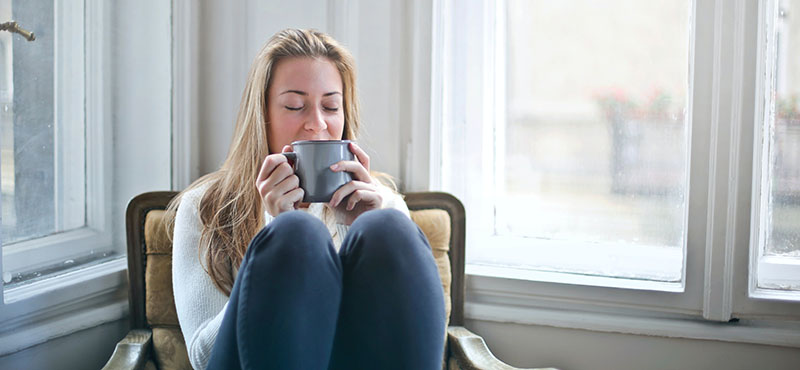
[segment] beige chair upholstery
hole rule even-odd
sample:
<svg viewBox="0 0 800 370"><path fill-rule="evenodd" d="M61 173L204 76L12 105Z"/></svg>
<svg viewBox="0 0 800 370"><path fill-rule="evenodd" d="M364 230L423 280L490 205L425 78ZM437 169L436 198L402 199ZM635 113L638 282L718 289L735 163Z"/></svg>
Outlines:
<svg viewBox="0 0 800 370"><path fill-rule="evenodd" d="M113 356L106 365L105 369L191 369L188 358L185 343L178 321L173 296L171 273L171 256L172 246L163 223L164 209L176 192L155 192L143 194L133 199L129 205L127 223L131 311L131 333L118 344ZM495 368L500 369L513 369L494 358L480 338L463 328L463 296L464 292L463 247L464 227L463 208L454 197L441 193L419 193L406 196L412 219L421 229L428 239L439 270L445 295L445 304L448 320L448 347L444 361L448 368L455 369ZM454 226L458 231L457 235L452 235Z"/></svg>

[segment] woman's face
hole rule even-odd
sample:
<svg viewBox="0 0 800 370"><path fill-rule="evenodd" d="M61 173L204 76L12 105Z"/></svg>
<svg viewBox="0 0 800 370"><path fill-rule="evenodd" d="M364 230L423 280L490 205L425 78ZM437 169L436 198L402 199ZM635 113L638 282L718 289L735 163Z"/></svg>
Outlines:
<svg viewBox="0 0 800 370"><path fill-rule="evenodd" d="M280 60L273 68L272 81L268 91L268 141L270 153L280 153L284 146L299 140L342 140L344 124L343 89L341 76L335 65L327 59L318 59L302 57L293 57Z"/></svg>

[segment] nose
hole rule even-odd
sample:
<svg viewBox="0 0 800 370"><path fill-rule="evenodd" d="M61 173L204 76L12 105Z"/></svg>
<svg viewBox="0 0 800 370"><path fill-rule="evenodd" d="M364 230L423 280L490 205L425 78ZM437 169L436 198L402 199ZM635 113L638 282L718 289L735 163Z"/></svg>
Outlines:
<svg viewBox="0 0 800 370"><path fill-rule="evenodd" d="M317 109L310 110L309 116L307 118L304 126L305 130L315 133L321 132L327 128L323 113L320 108L315 108Z"/></svg>

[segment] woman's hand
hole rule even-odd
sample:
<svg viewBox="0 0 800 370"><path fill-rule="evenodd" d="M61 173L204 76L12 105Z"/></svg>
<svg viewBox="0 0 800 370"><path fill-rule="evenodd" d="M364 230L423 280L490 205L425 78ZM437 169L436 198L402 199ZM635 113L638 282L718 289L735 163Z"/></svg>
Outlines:
<svg viewBox="0 0 800 370"><path fill-rule="evenodd" d="M336 211L345 224L349 225L353 223L358 216L367 211L381 208L383 200L378 191L377 185L369 173L370 160L366 153L356 144L352 142L348 145L350 150L355 156L357 161L341 161L331 166L331 170L338 172L344 171L352 173L353 180L339 188L333 195L328 205Z"/></svg>
<svg viewBox="0 0 800 370"><path fill-rule="evenodd" d="M304 195L304 191L299 187L299 178L295 175L292 167L289 163L286 157L281 154L272 154L267 156L263 162L255 184L261 197L264 207L271 216L276 217L281 213L296 209ZM292 147L288 145L283 148L283 152L292 151Z"/></svg>

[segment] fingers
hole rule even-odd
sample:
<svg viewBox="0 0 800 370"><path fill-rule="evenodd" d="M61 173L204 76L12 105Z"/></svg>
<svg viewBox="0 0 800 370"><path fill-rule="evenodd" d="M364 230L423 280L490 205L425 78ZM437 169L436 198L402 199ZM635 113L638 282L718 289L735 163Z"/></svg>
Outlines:
<svg viewBox="0 0 800 370"><path fill-rule="evenodd" d="M262 163L259 173L256 180L257 182L262 181L268 177L272 173L276 167L282 163L287 163L288 165L288 160L283 155L277 154L273 154L267 156Z"/></svg>
<svg viewBox="0 0 800 370"><path fill-rule="evenodd" d="M370 161L369 157L356 143L350 142L350 149L356 158L356 161L340 161L330 167L332 171L337 172L343 171L352 173L354 175L354 179L360 181L368 183L372 183L372 177L369 175Z"/></svg>
<svg viewBox="0 0 800 370"><path fill-rule="evenodd" d="M350 148L351 152L355 155L357 161L365 168L368 173L370 169L370 159L366 152L359 147L355 142L350 142Z"/></svg>
<svg viewBox="0 0 800 370"><path fill-rule="evenodd" d="M337 172L343 172L341 171L349 172L353 174L355 180L361 181L367 183L372 183L372 179L369 174L368 169L363 166L360 162L354 161L341 161L336 163L330 167L332 171Z"/></svg>
<svg viewBox="0 0 800 370"><path fill-rule="evenodd" d="M372 206L371 208L379 208L382 202L382 198L377 192L365 190L356 190L348 198L346 210L349 211L353 210L358 203L361 202Z"/></svg>
<svg viewBox="0 0 800 370"><path fill-rule="evenodd" d="M294 209L294 205L302 199L304 193L299 187L299 178L295 175L292 167L284 156L280 154L273 154L267 156L261 166L258 177L255 184L268 213L275 216L285 211ZM291 150L290 145L283 148L284 151Z"/></svg>
<svg viewBox="0 0 800 370"><path fill-rule="evenodd" d="M295 205L301 201L304 195L304 191L299 186L299 179L294 174L285 179L275 187L270 190L263 199L268 212L272 215L275 216L283 212L295 209Z"/></svg>
<svg viewBox="0 0 800 370"><path fill-rule="evenodd" d="M375 204L378 208L381 203L381 198L375 185L354 180L340 187L333 195L329 203L329 206L334 208L340 205L340 204L346 197L350 196L349 201L353 201L353 205L359 201L364 200L372 202L377 202ZM353 199L356 192L361 192L358 196ZM350 210L353 208L349 207L346 209Z"/></svg>
<svg viewBox="0 0 800 370"><path fill-rule="evenodd" d="M280 212L289 211L295 209L297 204L301 202L304 196L304 192L302 188L297 187L284 195L278 202Z"/></svg>
<svg viewBox="0 0 800 370"><path fill-rule="evenodd" d="M301 201L304 195L304 191L299 187L282 195L278 195L274 192L272 192L267 195L269 207L268 212L275 217L281 213L295 209L295 205Z"/></svg>
<svg viewBox="0 0 800 370"><path fill-rule="evenodd" d="M280 183L292 176L296 177L292 168L287 162L279 164L269 175L266 179L259 180L256 185L261 196L264 197Z"/></svg>
<svg viewBox="0 0 800 370"><path fill-rule="evenodd" d="M280 195L284 195L297 188L299 188L299 177L293 174L283 179L279 184L275 185L272 191Z"/></svg>

